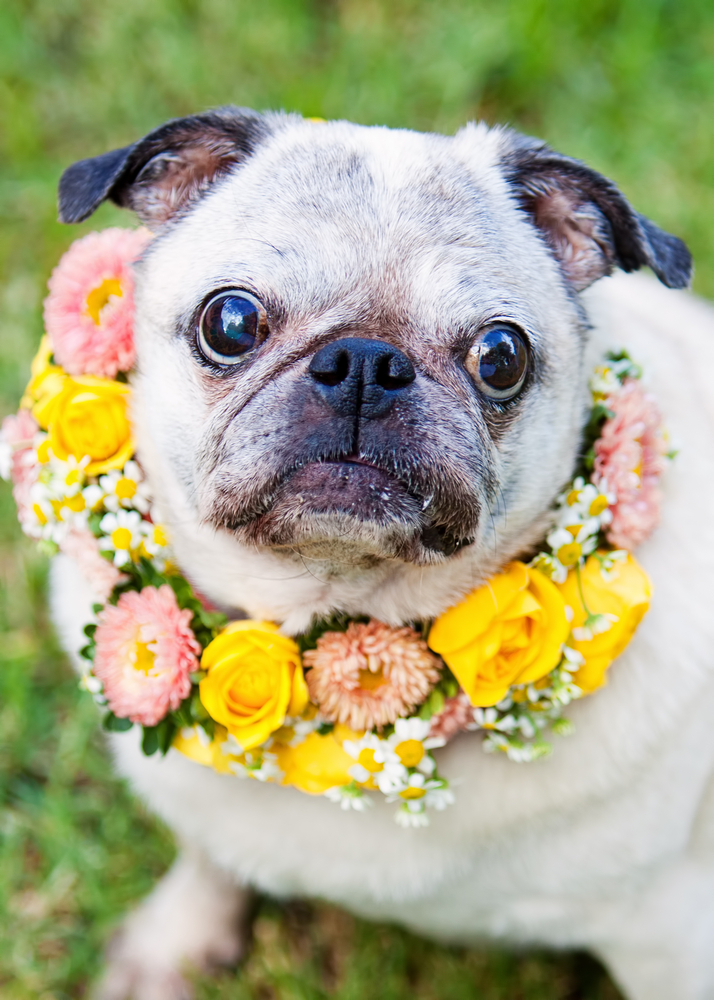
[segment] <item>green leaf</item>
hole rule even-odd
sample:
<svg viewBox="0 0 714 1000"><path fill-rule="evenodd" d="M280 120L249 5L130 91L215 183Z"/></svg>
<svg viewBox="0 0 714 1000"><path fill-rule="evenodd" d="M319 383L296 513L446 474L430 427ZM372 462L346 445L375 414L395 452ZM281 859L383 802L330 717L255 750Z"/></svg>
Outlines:
<svg viewBox="0 0 714 1000"><path fill-rule="evenodd" d="M158 751L160 747L158 734L156 725L153 727L143 727L143 734L141 747L144 754L148 756L151 756Z"/></svg>
<svg viewBox="0 0 714 1000"><path fill-rule="evenodd" d="M199 693L197 690L192 697L190 703L190 709L192 716L195 721L202 722L209 718L209 714L201 702Z"/></svg>
<svg viewBox="0 0 714 1000"><path fill-rule="evenodd" d="M97 625L94 623L90 623L84 627L83 632L89 639L93 639L97 628Z"/></svg>
<svg viewBox="0 0 714 1000"><path fill-rule="evenodd" d="M156 734L158 745L161 754L165 756L170 748L177 729L176 725L169 715L156 726Z"/></svg>
<svg viewBox="0 0 714 1000"><path fill-rule="evenodd" d="M88 661L93 662L95 654L96 646L93 642L82 647L79 651L79 655Z"/></svg>
<svg viewBox="0 0 714 1000"><path fill-rule="evenodd" d="M132 728L133 724L129 719L116 717L113 712L109 711L104 717L103 722L103 727L106 731L117 732L125 732Z"/></svg>

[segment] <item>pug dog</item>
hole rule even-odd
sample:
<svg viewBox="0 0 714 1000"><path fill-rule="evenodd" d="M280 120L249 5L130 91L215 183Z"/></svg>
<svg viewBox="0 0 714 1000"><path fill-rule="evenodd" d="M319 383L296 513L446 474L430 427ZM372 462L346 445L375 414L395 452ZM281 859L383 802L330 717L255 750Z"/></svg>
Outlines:
<svg viewBox="0 0 714 1000"><path fill-rule="evenodd" d="M714 521L714 310L685 292L692 266L685 245L636 212L613 184L592 169L512 130L471 123L452 137L228 108L169 122L132 145L72 165L60 180L60 220L79 223L107 198L132 210L156 235L136 267L136 369L132 379L137 450L182 569L202 594L231 615L277 621L288 636L333 611L372 616L394 626L438 615L515 558L528 558L548 531L554 499L573 473L588 405L588 377L605 349L625 347L644 365L681 454L666 477L662 524L637 554L655 584L651 611L613 668L607 687L568 710L576 731L551 757L527 767L482 753L478 734L462 734L437 753L442 771L455 778L457 802L424 829L402 830L381 802L364 814L345 813L324 798L215 773L176 753L147 759L131 733L110 737L117 769L175 833L182 850L172 869L128 921L112 947L98 995L105 1000L178 1000L189 994L185 970L238 961L244 950L250 892L322 898L369 918L391 921L446 942L589 949L603 961L629 1000L703 1000L714 997ZM59 556L53 565L53 614L66 648L75 658L94 597L71 561ZM480 363L479 344L496 327L510 341L515 362L496 381ZM206 306L225 295L253 321L238 349ZM646 265L660 279L631 274Z"/></svg>

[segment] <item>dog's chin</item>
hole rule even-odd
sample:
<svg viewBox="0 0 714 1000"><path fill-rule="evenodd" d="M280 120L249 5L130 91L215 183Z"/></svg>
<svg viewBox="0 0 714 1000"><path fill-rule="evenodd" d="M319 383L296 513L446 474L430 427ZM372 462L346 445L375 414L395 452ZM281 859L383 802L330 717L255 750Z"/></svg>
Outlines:
<svg viewBox="0 0 714 1000"><path fill-rule="evenodd" d="M241 541L294 555L298 554L335 565L351 565L355 570L386 559L395 559L423 565L442 561L458 547L432 525L425 513L427 502L409 491L403 483L387 471L361 461L310 462L293 471L281 482L264 510L245 523L231 526L232 533Z"/></svg>

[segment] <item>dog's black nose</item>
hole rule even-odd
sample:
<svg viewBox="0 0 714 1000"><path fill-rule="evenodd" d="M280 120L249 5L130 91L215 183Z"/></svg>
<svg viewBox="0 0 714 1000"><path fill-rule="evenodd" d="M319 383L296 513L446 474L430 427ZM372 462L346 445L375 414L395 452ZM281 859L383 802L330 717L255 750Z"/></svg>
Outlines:
<svg viewBox="0 0 714 1000"><path fill-rule="evenodd" d="M379 417L386 413L399 395L415 380L416 373L411 362L400 350L382 341L362 338L343 338L327 345L318 351L312 359L308 369L321 395L333 410L340 415L359 415L369 419Z"/></svg>

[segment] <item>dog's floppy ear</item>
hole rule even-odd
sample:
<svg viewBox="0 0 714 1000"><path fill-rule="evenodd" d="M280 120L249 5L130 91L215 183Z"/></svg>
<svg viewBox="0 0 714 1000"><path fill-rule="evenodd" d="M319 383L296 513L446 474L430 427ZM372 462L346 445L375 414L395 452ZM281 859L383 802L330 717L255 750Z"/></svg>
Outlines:
<svg viewBox="0 0 714 1000"><path fill-rule="evenodd" d="M541 232L560 263L564 273L576 290L582 290L617 266L629 273L647 264L667 287L687 288L692 275L692 259L686 245L679 239L661 230L648 219L636 212L613 183L581 162L558 154L545 145L521 140L504 157L504 170L518 201Z"/></svg>
<svg viewBox="0 0 714 1000"><path fill-rule="evenodd" d="M212 181L248 157L270 130L265 117L247 109L228 107L168 122L132 145L77 162L64 171L59 184L59 218L62 223L83 222L107 197L121 206L133 209L144 223L151 227L159 226L209 186Z"/></svg>

